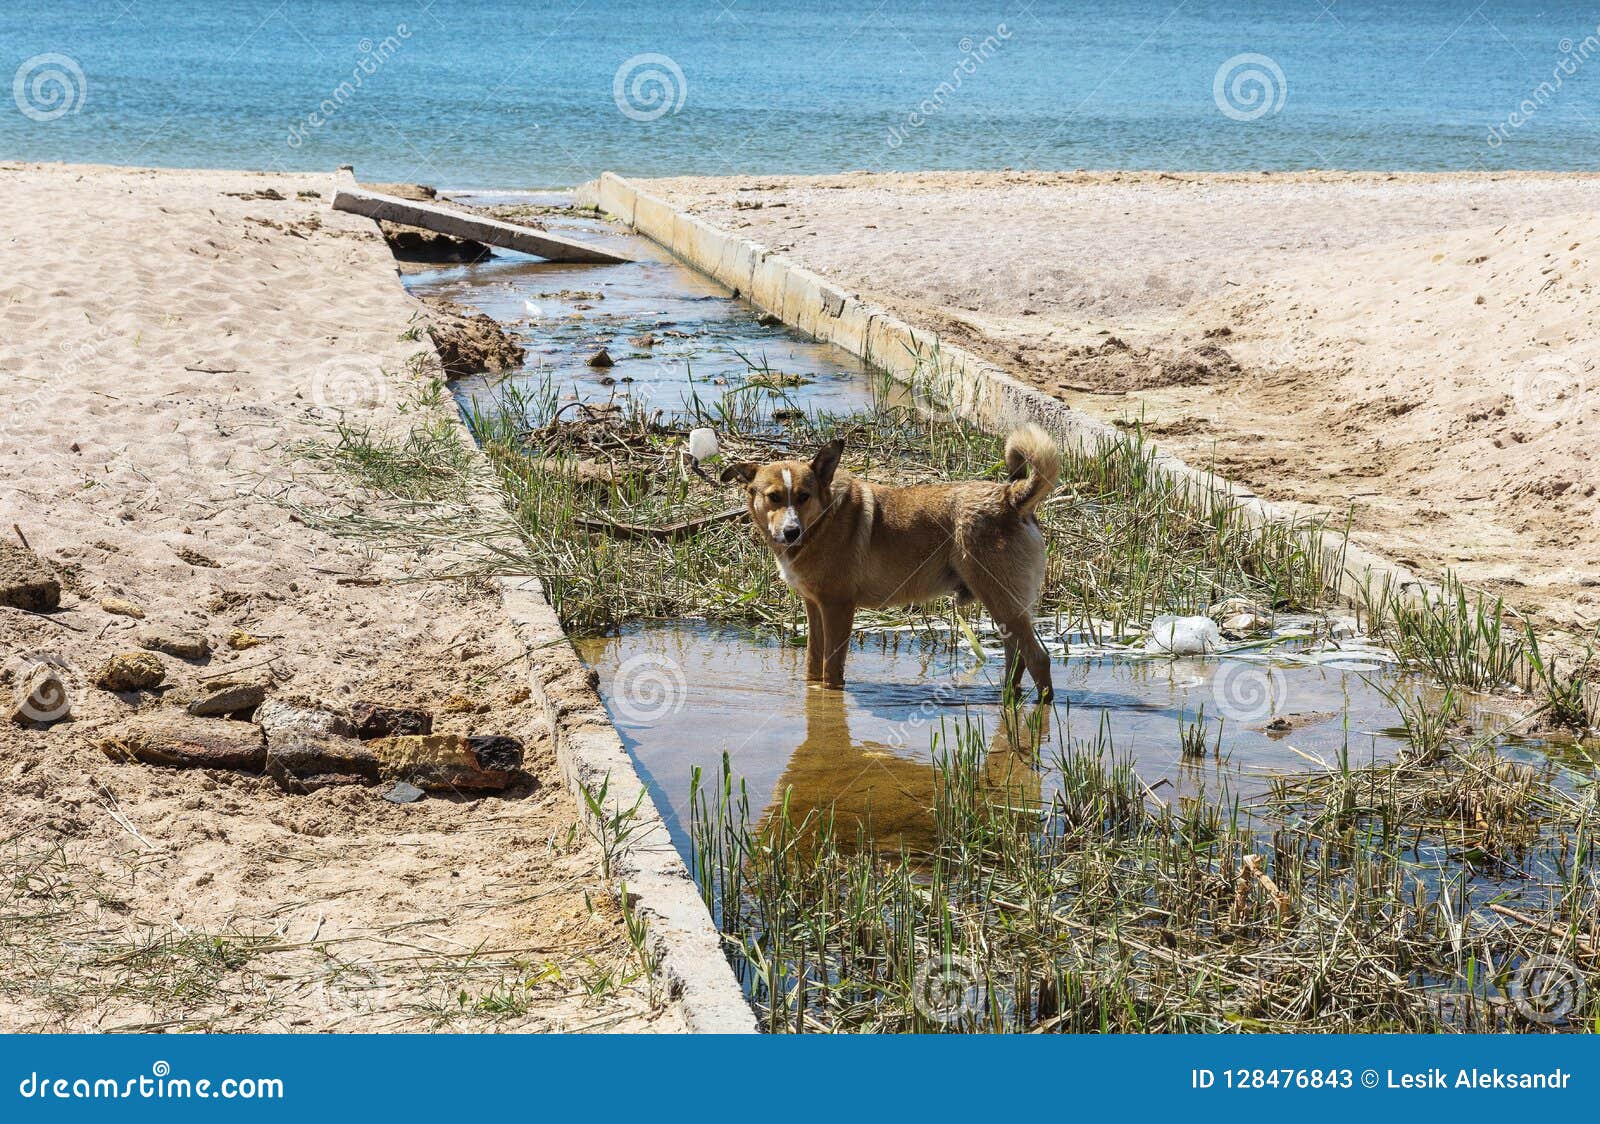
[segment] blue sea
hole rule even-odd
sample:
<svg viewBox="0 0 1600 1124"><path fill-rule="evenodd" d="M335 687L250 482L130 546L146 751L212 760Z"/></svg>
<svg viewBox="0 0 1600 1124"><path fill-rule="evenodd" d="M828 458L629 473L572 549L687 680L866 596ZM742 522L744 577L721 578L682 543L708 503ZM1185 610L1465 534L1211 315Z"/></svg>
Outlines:
<svg viewBox="0 0 1600 1124"><path fill-rule="evenodd" d="M1600 165L1600 7L1518 0L1282 0L1278 3L1003 0L286 0L8 0L0 10L0 83L11 77L11 98L0 95L0 158L300 170L354 163L363 178L418 180L451 187L568 186L606 169L642 175L988 168L1375 169L1592 169Z"/></svg>

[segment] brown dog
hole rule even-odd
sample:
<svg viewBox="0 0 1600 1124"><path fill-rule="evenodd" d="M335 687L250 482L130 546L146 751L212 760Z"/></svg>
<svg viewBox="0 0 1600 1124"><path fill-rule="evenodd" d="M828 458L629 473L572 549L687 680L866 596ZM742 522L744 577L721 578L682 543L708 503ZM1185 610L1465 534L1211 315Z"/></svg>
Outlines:
<svg viewBox="0 0 1600 1124"><path fill-rule="evenodd" d="M811 461L735 462L720 477L745 483L754 528L775 555L783 580L803 598L808 618L807 678L840 688L856 609L923 602L951 593L961 602L976 596L1001 630L1006 652L1005 684L1015 691L1024 666L1043 699L1051 698L1050 659L1032 629L1031 612L1045 577L1045 543L1033 512L1059 481L1060 456L1048 434L1031 423L1011 432L1004 452L1010 481L893 487L869 483L837 469L845 442L836 439L822 448Z"/></svg>

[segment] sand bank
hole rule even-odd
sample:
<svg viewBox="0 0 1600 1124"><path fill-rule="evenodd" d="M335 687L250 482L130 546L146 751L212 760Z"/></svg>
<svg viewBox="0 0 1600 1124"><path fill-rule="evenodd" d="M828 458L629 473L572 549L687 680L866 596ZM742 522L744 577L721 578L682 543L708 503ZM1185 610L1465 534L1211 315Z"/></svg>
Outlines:
<svg viewBox="0 0 1600 1124"><path fill-rule="evenodd" d="M419 388L437 365L386 247L370 221L327 210L329 177L12 165L0 165L8 221L0 249L0 382L0 529L15 542L14 523L63 581L63 609L48 619L0 607L0 652L11 671L44 656L59 662L72 689L72 719L42 730L0 725L0 851L9 875L28 870L1 911L3 1029L211 1028L260 1030L677 1029L674 1011L653 1009L620 923L526 688L530 654L501 621L489 582L431 580L436 552L331 534L304 513L342 511L351 485L300 457L301 443L328 442L335 422L380 429L450 405L422 405ZM339 787L292 795L260 775L111 763L96 746L105 733L229 673L269 678L275 697L336 705L361 697L433 709L441 731L510 734L524 739L530 782L501 796L386 804L381 788ZM97 667L152 628L207 636L209 661L162 655L164 689L114 694L91 685Z"/></svg>

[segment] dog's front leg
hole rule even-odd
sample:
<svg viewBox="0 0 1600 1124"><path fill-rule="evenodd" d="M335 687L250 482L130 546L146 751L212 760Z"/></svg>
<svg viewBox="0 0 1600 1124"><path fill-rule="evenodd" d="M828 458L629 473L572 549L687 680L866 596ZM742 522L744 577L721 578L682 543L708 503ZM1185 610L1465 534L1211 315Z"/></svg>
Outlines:
<svg viewBox="0 0 1600 1124"><path fill-rule="evenodd" d="M844 684L844 668L853 630L854 604L849 602L835 602L821 605L825 646L823 676L824 686L831 688L842 688Z"/></svg>
<svg viewBox="0 0 1600 1124"><path fill-rule="evenodd" d="M806 677L808 682L822 681L824 674L825 632L824 617L821 608L809 599L803 599L805 607L808 625L806 644Z"/></svg>

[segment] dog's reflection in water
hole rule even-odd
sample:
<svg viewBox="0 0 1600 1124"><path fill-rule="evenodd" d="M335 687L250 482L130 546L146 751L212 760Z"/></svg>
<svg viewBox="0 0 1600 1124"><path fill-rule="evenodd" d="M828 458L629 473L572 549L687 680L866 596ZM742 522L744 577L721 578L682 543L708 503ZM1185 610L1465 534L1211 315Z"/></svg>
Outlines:
<svg viewBox="0 0 1600 1124"><path fill-rule="evenodd" d="M798 826L808 818L833 816L835 837L849 846L859 836L873 840L878 849L927 853L935 848L935 807L941 782L934 764L908 756L908 746L856 740L851 736L845 691L813 689L806 691L806 732L777 784L763 827L784 807L786 789L789 821ZM1003 710L996 729L986 731L989 745L977 767L977 785L987 799L1019 810L1037 807L1040 797L1039 746L1049 738L1049 707L1039 705L1031 710ZM928 739L942 727L937 723L906 723L906 739ZM947 743L957 736L958 723L945 722L940 743ZM953 745L940 751L954 757Z"/></svg>

